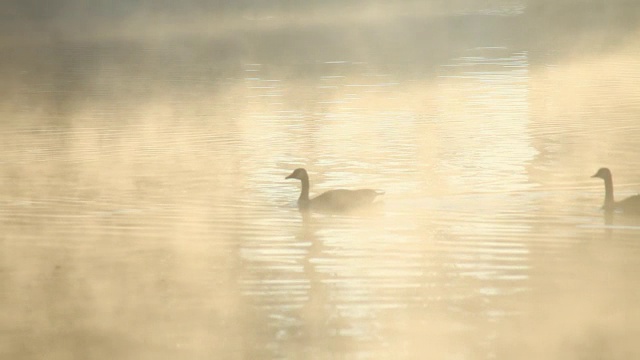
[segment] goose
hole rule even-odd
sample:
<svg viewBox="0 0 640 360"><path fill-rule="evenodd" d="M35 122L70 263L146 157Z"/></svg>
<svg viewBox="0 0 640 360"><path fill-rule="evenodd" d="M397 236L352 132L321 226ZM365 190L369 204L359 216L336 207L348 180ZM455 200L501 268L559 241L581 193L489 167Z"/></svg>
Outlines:
<svg viewBox="0 0 640 360"><path fill-rule="evenodd" d="M591 178L600 178L604 180L605 186L605 199L603 207L604 210L609 211L620 210L627 213L640 213L640 195L632 196L617 202L614 199L612 176L611 171L607 168L600 168Z"/></svg>
<svg viewBox="0 0 640 360"><path fill-rule="evenodd" d="M308 172L303 168L298 168L284 179L296 179L301 180L302 185L301 192L297 202L299 209L304 210L313 210L335 212L340 212L347 211L366 206L372 204L377 197L384 194L384 191L371 189L348 190L344 189L329 190L313 198L309 199L309 192L310 186Z"/></svg>

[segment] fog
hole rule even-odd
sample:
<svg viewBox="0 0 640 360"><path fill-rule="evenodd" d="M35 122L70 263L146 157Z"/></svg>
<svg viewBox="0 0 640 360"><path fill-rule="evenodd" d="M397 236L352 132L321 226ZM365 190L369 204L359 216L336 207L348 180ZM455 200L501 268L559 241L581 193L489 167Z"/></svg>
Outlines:
<svg viewBox="0 0 640 360"><path fill-rule="evenodd" d="M379 1L56 1L10 1L0 4L0 225L3 229L0 246L0 359L340 358L353 359L628 359L639 358L640 302L640 218L626 213L603 214L604 185L590 176L601 166L613 171L616 200L640 192L639 150L640 4L623 0ZM372 210L345 214L307 213L298 211L299 181L284 178L299 166L308 169L312 195L339 188L374 188L387 192Z"/></svg>

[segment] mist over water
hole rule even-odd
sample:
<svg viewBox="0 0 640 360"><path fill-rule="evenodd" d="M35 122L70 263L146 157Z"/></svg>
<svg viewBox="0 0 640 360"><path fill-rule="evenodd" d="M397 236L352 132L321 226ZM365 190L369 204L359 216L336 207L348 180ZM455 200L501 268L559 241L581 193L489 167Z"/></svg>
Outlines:
<svg viewBox="0 0 640 360"><path fill-rule="evenodd" d="M602 180L589 178L602 166L613 171L616 200L640 192L640 120L640 5L626 1L287 1L85 2L66 0L44 5L38 1L10 1L0 5L0 227L0 359L273 359L343 358L348 359L631 359L640 357L637 339L640 334L640 217L617 213L607 217L600 209L605 196ZM299 213L296 205L300 182L283 178L300 166L309 170L312 195L339 188L384 188L383 202L369 211L337 215Z"/></svg>

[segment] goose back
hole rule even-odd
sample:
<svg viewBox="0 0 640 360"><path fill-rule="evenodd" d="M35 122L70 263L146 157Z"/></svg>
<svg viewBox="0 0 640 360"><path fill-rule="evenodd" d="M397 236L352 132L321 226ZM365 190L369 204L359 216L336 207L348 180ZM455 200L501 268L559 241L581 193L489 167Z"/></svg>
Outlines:
<svg viewBox="0 0 640 360"><path fill-rule="evenodd" d="M342 189L338 189L325 192L315 197L310 200L310 208L318 210L347 211L372 204L377 197L384 194L384 192L379 190L369 189L350 190Z"/></svg>
<svg viewBox="0 0 640 360"><path fill-rule="evenodd" d="M640 195L635 195L615 203L615 208L619 209L626 213L640 214Z"/></svg>

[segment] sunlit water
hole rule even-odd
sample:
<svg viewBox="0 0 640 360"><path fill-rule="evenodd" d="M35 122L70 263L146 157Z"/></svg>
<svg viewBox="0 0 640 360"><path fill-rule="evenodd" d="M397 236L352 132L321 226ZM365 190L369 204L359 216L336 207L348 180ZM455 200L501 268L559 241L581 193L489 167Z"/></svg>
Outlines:
<svg viewBox="0 0 640 360"><path fill-rule="evenodd" d="M508 21L499 31L459 39L445 51L424 59L422 50L403 50L404 60L371 45L292 54L319 35L312 31L272 43L280 34L255 30L253 16L244 24L255 32L243 46L260 48L264 36L282 57L255 50L235 58L233 45L186 34L186 40L54 41L3 45L15 56L4 60L0 139L0 221L3 231L0 243L0 357L10 359L338 358L343 359L630 359L640 356L636 340L640 334L640 218L619 214L607 219L599 209L605 195L602 181L588 177L603 165L612 168L618 199L640 190L640 92L640 45L635 28L604 52L564 47L562 40L543 46L505 36L526 13L515 1L499 8L455 11L449 21ZM371 211L347 215L300 214L295 206L300 184L283 178L298 166L309 169L313 194L334 188L384 188L384 201ZM439 49L426 38L403 45ZM603 39L591 33L576 33L585 42Z"/></svg>

